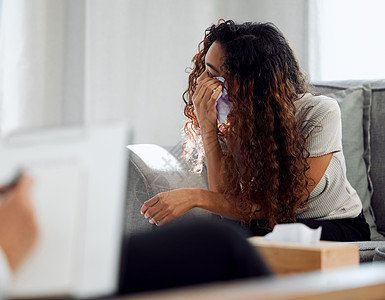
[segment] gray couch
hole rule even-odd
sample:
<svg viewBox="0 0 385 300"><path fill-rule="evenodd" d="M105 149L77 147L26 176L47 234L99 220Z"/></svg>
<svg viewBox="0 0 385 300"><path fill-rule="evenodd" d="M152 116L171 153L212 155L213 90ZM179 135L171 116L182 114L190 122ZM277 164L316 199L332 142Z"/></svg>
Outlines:
<svg viewBox="0 0 385 300"><path fill-rule="evenodd" d="M359 246L361 262L371 261L376 247L385 245L385 156L383 152L385 145L385 79L376 81L351 81L313 82L316 91L330 96L338 100L341 108L343 132L343 149L346 160L348 179L360 196L362 201L366 218L371 227L371 241L354 243ZM170 147L163 147L151 144L129 145L129 155L128 186L126 208L126 222L125 231L126 237L133 232L144 230L156 230L156 226L149 224L140 213L140 208L145 201L160 192L185 187L194 187L207 189L207 182L205 170L200 176L188 171L190 167L180 158L181 152L181 144ZM212 215L200 209L195 209L181 218L209 217Z"/></svg>

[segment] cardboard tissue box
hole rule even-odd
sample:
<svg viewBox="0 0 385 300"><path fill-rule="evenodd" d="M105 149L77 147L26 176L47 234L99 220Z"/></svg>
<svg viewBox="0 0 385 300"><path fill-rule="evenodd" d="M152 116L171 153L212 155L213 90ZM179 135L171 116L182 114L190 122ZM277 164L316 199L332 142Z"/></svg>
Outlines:
<svg viewBox="0 0 385 300"><path fill-rule="evenodd" d="M249 238L249 242L256 248L276 275L305 272L357 265L359 264L359 251L357 246L341 242L336 242L320 241L321 228L315 229L311 229L303 224L296 223L294 224L280 224L275 226L273 232L263 237L253 237Z"/></svg>

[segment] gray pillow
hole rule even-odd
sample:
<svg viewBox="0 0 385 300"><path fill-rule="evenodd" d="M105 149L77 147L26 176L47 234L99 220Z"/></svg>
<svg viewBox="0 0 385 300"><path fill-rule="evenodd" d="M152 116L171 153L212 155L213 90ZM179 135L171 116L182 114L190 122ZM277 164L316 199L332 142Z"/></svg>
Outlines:
<svg viewBox="0 0 385 300"><path fill-rule="evenodd" d="M377 231L375 220L370 204L372 192L372 188L369 176L370 164L370 121L371 91L370 86L364 84L362 87L347 89L332 93L326 95L337 100L340 106L342 121L342 137L343 151L346 161L347 177L350 183L357 192L363 204L363 209L366 220L370 227L372 240L381 239L381 235Z"/></svg>
<svg viewBox="0 0 385 300"><path fill-rule="evenodd" d="M373 258L373 262L380 261L385 261L385 247L378 247L375 249L375 253Z"/></svg>

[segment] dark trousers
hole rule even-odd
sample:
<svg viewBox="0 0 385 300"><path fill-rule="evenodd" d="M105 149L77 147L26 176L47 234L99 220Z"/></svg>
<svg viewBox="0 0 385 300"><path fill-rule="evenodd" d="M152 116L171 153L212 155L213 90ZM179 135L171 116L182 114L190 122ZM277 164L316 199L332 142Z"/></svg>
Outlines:
<svg viewBox="0 0 385 300"><path fill-rule="evenodd" d="M156 231L136 234L127 240L124 247L120 280L119 294L190 285L204 283L271 275L270 271L257 252L246 240L248 233L238 226L224 222L206 221L187 223L168 224Z"/></svg>
<svg viewBox="0 0 385 300"><path fill-rule="evenodd" d="M322 225L321 240L334 241L346 242L363 241L370 241L370 230L369 226L366 221L362 212L360 215L354 218L331 220L300 219L297 220L298 223L302 223L306 225L311 228L315 229ZM263 223L253 222L252 221L250 229L253 235L261 236L265 235L271 231L261 228L261 224L263 228Z"/></svg>

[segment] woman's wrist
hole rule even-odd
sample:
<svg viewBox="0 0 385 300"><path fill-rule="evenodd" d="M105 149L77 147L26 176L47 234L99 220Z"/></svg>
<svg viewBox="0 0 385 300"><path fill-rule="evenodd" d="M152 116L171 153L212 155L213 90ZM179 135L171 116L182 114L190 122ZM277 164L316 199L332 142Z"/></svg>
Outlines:
<svg viewBox="0 0 385 300"><path fill-rule="evenodd" d="M196 190L195 188L195 192L192 196L194 204L194 206L199 208L206 209L208 208L207 204L209 196L208 191L204 189L197 188Z"/></svg>
<svg viewBox="0 0 385 300"><path fill-rule="evenodd" d="M209 152L214 148L220 147L219 144L218 135L216 130L210 130L212 131L207 131L204 133L202 133L202 137L203 145L207 156L208 151Z"/></svg>
<svg viewBox="0 0 385 300"><path fill-rule="evenodd" d="M209 121L205 122L207 123L200 123L200 127L201 135L204 136L217 136L218 132L217 124Z"/></svg>
<svg viewBox="0 0 385 300"><path fill-rule="evenodd" d="M224 194L203 189L197 189L197 207L226 218L238 220L240 219L239 215L235 211L232 203L227 199L226 199Z"/></svg>
<svg viewBox="0 0 385 300"><path fill-rule="evenodd" d="M223 207L218 207L223 205L223 201L221 204L217 201L216 197L220 195L220 193L211 191L204 189L197 189L196 199L196 207L207 210L214 213L218 213L222 211Z"/></svg>

